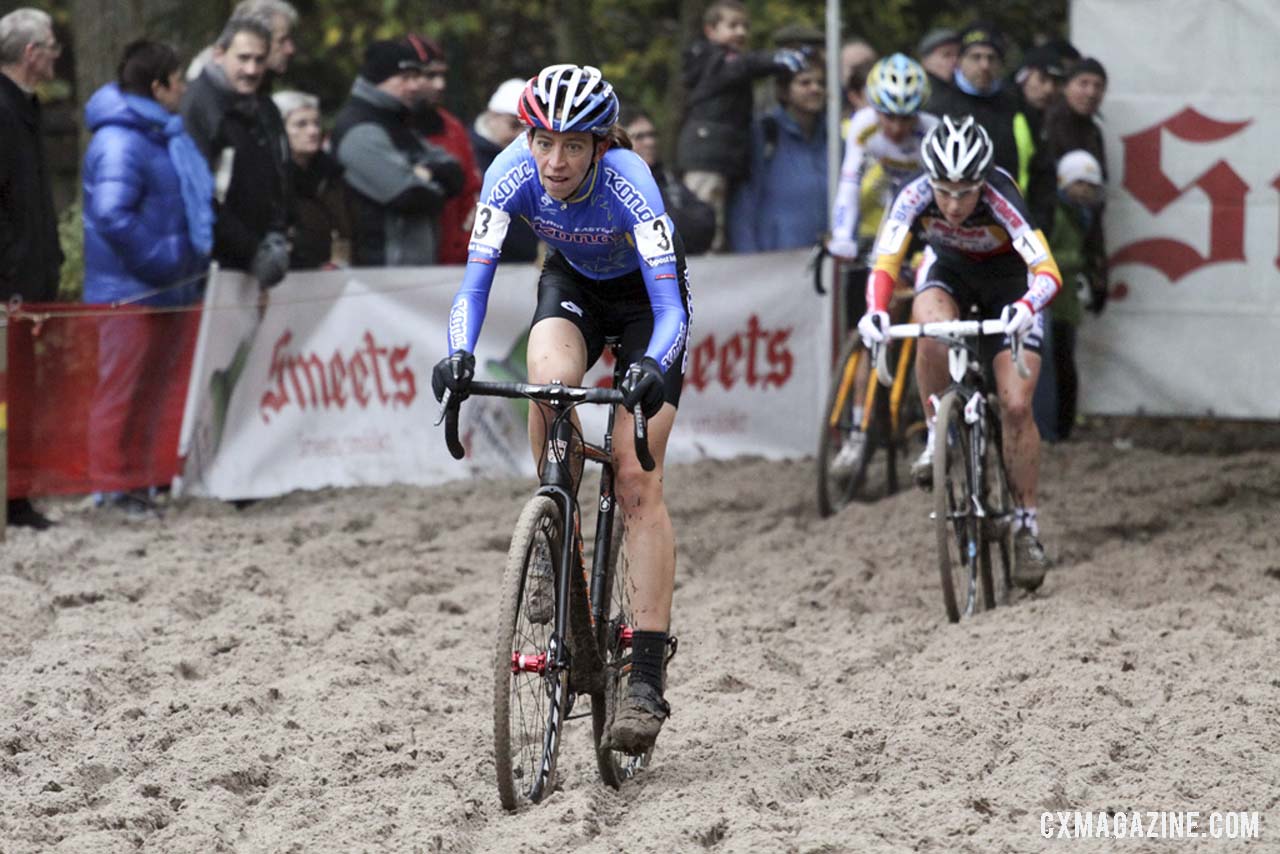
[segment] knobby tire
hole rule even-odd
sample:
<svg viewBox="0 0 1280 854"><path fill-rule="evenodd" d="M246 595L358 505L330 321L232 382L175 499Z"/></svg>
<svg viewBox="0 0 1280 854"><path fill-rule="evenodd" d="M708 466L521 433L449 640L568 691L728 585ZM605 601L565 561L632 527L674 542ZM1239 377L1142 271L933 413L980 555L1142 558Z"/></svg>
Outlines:
<svg viewBox="0 0 1280 854"><path fill-rule="evenodd" d="M600 697L592 696L593 733L599 773L604 784L617 788L649 765L653 754L652 748L641 756L633 756L610 748L607 737L614 715L626 696L632 649L621 640L620 631L623 626L633 626L625 559L623 553L623 534L621 518L615 520L607 567L608 575L605 586L608 601L607 618L597 627L599 647L605 654L604 689Z"/></svg>
<svg viewBox="0 0 1280 854"><path fill-rule="evenodd" d="M550 646L555 620L543 625L530 622L527 613L526 575L531 560L550 559L553 572L558 563L563 528L560 510L550 498L537 495L526 504L514 531L504 572L494 665L494 713L495 761L499 794L504 809L513 810L526 803L538 803L554 788L556 765L569 690L567 670L545 674L512 671L513 652L545 656L548 662L554 660L555 652Z"/></svg>
<svg viewBox="0 0 1280 854"><path fill-rule="evenodd" d="M933 488L939 564L944 605L949 620L954 623L977 612L978 556L981 551L981 528L971 500L974 488L971 449L972 433L964 420L963 399L953 390L943 396L938 407L935 429Z"/></svg>

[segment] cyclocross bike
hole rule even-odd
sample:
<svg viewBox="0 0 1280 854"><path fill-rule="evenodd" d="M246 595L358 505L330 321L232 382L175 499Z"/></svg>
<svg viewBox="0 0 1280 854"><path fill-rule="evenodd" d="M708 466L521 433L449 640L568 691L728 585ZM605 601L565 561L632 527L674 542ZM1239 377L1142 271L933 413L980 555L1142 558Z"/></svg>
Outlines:
<svg viewBox="0 0 1280 854"><path fill-rule="evenodd" d="M933 400L936 415L933 466L934 512L944 604L950 622L974 615L981 608L990 609L1009 601L1015 558L1013 543L1015 513L1004 460L1000 407L987 355L981 346L985 336L1004 335L1004 324L998 320L960 320L889 326L885 338L906 342L922 336L946 342L951 385ZM889 385L897 380L889 368L888 348L878 344L873 352L880 384ZM1011 352L1020 375L1027 376L1020 339L1014 338ZM992 565L992 546L1000 558L998 570Z"/></svg>
<svg viewBox="0 0 1280 854"><path fill-rule="evenodd" d="M893 494L899 489L898 463L910 457L912 450L923 447L924 420L914 382L914 340L908 339L892 345L893 379L887 390L867 381L861 407L855 406L859 373L870 374L866 367L868 355L856 330L851 330L833 372L820 432L817 459L817 499L820 516L831 516L856 499L867 500ZM910 290L895 295L893 313L906 316L910 314Z"/></svg>
<svg viewBox="0 0 1280 854"><path fill-rule="evenodd" d="M653 750L637 757L610 749L607 738L615 711L624 699L631 658L631 611L621 552L621 530L614 530L615 500L612 437L623 364L613 343L615 359L613 388L475 381L470 386L470 395L518 398L547 404L551 413L539 488L524 508L514 529L503 578L495 658L494 725L496 775L501 803L508 810L539 802L555 788L557 761L564 722L588 713L572 714L578 697L588 696L598 770L604 783L616 788L648 764ZM600 464L601 474L589 576L586 571L577 494L584 460ZM602 444L586 444L570 413L582 403L611 405ZM446 441L452 456L461 460L466 452L458 438L458 401L445 401ZM648 448L646 421L638 406L634 409L636 455L646 472L655 466Z"/></svg>

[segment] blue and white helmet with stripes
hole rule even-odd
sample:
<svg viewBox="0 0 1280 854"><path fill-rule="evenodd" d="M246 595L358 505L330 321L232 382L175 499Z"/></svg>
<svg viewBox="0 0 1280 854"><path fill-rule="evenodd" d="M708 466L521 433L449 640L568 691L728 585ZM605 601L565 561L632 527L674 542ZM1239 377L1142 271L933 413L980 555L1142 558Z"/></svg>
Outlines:
<svg viewBox="0 0 1280 854"><path fill-rule="evenodd" d="M919 111L929 96L929 84L923 66L900 52L875 62L868 75L866 89L868 100L878 112L896 116L910 116Z"/></svg>
<svg viewBox="0 0 1280 854"><path fill-rule="evenodd" d="M519 100L518 111L521 121L530 127L562 132L585 132L603 136L617 122L619 107L617 96L598 68L568 64L557 64L542 69L537 76L529 80Z"/></svg>

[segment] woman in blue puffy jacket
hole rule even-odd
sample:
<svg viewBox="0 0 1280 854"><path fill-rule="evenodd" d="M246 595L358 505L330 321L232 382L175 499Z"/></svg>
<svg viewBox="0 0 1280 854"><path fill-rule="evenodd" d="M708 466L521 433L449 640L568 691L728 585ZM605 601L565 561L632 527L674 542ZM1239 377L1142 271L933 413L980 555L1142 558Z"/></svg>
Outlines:
<svg viewBox="0 0 1280 854"><path fill-rule="evenodd" d="M98 319L98 380L90 410L89 438L90 477L98 494L135 517L152 511L146 488L160 485L171 475L177 448L158 448L159 422L182 390L171 370L181 339L177 327L184 319L175 315L139 310L136 306L182 306L198 301L212 243L213 181L205 161L177 113L185 85L178 56L170 46L140 40L127 46L115 81L100 88L86 104L86 121L94 135L86 151L83 173L86 303L122 304Z"/></svg>
<svg viewBox="0 0 1280 854"><path fill-rule="evenodd" d="M127 47L118 72L118 80L101 87L86 104L86 124L94 134L86 152L83 171L85 280L85 302L94 303L128 302L145 305L179 305L194 302L199 296L202 272L207 265L212 239L212 180L205 161L184 129L177 109L185 87L177 54L169 46L140 40Z"/></svg>

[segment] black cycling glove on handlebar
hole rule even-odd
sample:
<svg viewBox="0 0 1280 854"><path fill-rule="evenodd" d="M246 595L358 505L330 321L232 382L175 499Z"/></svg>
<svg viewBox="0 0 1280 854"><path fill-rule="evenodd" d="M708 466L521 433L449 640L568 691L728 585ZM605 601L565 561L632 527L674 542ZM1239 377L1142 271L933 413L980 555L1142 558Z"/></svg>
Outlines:
<svg viewBox="0 0 1280 854"><path fill-rule="evenodd" d="M665 400L664 374L658 362L651 357L645 356L641 360L630 365L619 388L623 394L626 407L631 410L639 403L646 418L651 418L658 414Z"/></svg>
<svg viewBox="0 0 1280 854"><path fill-rule="evenodd" d="M450 392L453 400L460 402L468 396L470 385L475 373L475 356L466 350L460 350L436 363L432 375L432 388L437 400L441 401L447 388Z"/></svg>

